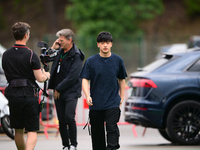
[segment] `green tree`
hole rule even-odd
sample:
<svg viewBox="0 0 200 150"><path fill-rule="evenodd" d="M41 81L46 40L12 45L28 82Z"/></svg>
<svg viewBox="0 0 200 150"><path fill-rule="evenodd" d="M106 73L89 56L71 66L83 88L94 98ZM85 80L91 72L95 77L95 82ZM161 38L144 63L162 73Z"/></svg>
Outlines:
<svg viewBox="0 0 200 150"><path fill-rule="evenodd" d="M200 9L199 8L200 4L200 0L184 0L186 7L187 13L192 17L199 17L200 15Z"/></svg>
<svg viewBox="0 0 200 150"><path fill-rule="evenodd" d="M105 0L90 0L92 1L84 0L70 0L71 4L66 7L66 18L72 21L77 30L78 34L86 36L97 35L101 31L110 31L115 37L134 33L135 34L140 32L139 24L143 21L150 19L152 19L156 16L162 13L163 9L163 5L162 0Z"/></svg>

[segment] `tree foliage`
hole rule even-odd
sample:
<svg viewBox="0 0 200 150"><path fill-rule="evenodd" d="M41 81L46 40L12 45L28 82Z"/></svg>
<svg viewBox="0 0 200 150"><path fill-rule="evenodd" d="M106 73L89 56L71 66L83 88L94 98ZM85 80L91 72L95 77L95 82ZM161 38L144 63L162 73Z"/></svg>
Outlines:
<svg viewBox="0 0 200 150"><path fill-rule="evenodd" d="M163 5L162 0L147 0L149 1L143 0L90 0L92 1L84 0L71 0L71 4L66 7L66 18L72 21L77 30L80 35L97 35L101 31L109 31L116 36L124 35L132 33L136 33L140 31L139 24L143 21L150 19L152 19L163 12Z"/></svg>
<svg viewBox="0 0 200 150"><path fill-rule="evenodd" d="M184 3L185 1L187 13L192 17L199 17L200 15L200 9L199 8L200 4L200 0L185 0Z"/></svg>

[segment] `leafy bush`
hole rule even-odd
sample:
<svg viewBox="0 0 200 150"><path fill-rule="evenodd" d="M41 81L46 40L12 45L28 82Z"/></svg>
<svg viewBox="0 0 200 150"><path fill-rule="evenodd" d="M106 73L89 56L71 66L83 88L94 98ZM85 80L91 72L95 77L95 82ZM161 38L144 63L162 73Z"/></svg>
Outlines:
<svg viewBox="0 0 200 150"><path fill-rule="evenodd" d="M149 1L143 0L122 0L118 1L114 0L94 0L90 1L86 0L71 0L71 5L66 6L66 18L72 21L77 30L80 35L88 36L95 35L95 36L101 31L108 31L112 33L116 37L123 35L130 34L135 34L140 33L140 29L138 25L143 21L150 19L152 19L156 16L162 13L163 9L163 5L162 0L153 0Z"/></svg>
<svg viewBox="0 0 200 150"><path fill-rule="evenodd" d="M199 8L200 4L200 0L184 0L186 5L186 9L188 13L191 17L199 17L200 13L200 9Z"/></svg>

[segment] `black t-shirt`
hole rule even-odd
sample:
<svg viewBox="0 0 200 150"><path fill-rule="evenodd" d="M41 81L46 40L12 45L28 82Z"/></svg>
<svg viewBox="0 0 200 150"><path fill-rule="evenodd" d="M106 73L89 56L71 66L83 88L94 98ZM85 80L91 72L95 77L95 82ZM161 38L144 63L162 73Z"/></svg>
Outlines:
<svg viewBox="0 0 200 150"><path fill-rule="evenodd" d="M41 69L41 67L39 59L36 53L35 53L30 49L27 47L23 45L14 45L14 46L10 48L3 53L2 64L2 66L4 70L6 78L8 82L13 79L18 79L20 78L27 79L35 81L35 77L33 71L34 70Z"/></svg>
<svg viewBox="0 0 200 150"><path fill-rule="evenodd" d="M4 70L5 75L8 82L15 79L27 79L30 81L35 82L36 79L35 78L33 70L41 69L41 67L39 59L36 53L35 53L30 49L24 45L14 45L14 46L10 48L3 53L2 62L2 66ZM9 87L11 88L7 88L7 94L10 96L17 96L15 97L22 96L32 96L34 95L33 90L30 86L26 87L16 88Z"/></svg>
<svg viewBox="0 0 200 150"><path fill-rule="evenodd" d="M117 55L112 53L111 57L105 58L102 57L98 54L94 55L87 59L81 72L80 77L83 78L90 80L90 91L93 103L93 104L94 105L90 106L90 110L104 110L112 108L119 107L121 98L120 99L119 90L119 86L118 79L124 79L128 76L127 75L123 61L121 57Z"/></svg>

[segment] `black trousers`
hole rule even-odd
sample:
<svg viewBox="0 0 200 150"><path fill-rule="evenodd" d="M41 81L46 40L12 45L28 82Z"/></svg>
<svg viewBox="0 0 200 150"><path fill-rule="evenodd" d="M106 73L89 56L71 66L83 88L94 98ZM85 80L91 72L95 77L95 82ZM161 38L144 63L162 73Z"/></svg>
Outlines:
<svg viewBox="0 0 200 150"><path fill-rule="evenodd" d="M77 128L75 118L75 112L77 104L77 98L71 98L69 99L61 99L55 100L56 109L59 122L59 128L62 141L62 145L66 147L69 147L70 145L77 146Z"/></svg>
<svg viewBox="0 0 200 150"><path fill-rule="evenodd" d="M115 150L119 148L120 147L119 142L119 138L120 134L119 133L119 129L117 124L119 121L120 115L121 113L120 108L111 108L113 109L103 110L90 110L89 114L91 127L91 131L92 143L93 150ZM106 126L106 132L107 134L105 138L105 128ZM107 147L106 144L106 140L107 142ZM105 125L104 124L105 122Z"/></svg>

